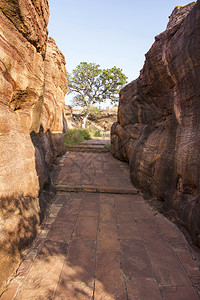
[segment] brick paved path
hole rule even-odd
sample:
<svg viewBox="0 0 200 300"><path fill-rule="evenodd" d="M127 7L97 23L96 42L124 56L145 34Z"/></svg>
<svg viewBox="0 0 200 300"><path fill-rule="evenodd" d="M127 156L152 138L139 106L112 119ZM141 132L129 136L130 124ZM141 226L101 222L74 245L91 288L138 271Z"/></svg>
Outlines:
<svg viewBox="0 0 200 300"><path fill-rule="evenodd" d="M9 285L1 300L15 299L19 300L42 299L69 299L134 300L194 300L199 299L198 293L200 285L200 274L194 254L189 247L184 237L177 227L148 205L142 197L136 193L129 180L129 169L127 164L116 160L109 153L69 152L60 160L61 170L57 183L59 191L46 219L43 223L41 232L28 252L25 260L21 263L16 276ZM83 192L65 192L71 189L75 188ZM101 193L97 192L101 189Z"/></svg>

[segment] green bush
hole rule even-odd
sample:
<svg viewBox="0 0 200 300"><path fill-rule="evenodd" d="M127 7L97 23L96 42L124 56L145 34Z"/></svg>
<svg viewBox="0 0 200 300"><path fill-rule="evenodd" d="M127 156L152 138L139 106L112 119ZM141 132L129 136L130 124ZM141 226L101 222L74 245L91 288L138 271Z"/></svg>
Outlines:
<svg viewBox="0 0 200 300"><path fill-rule="evenodd" d="M100 132L101 131L95 131L94 136L97 137L101 137L102 136Z"/></svg>
<svg viewBox="0 0 200 300"><path fill-rule="evenodd" d="M66 147L69 147L81 144L84 140L88 140L91 139L90 133L85 129L68 129L64 136L64 139Z"/></svg>
<svg viewBox="0 0 200 300"><path fill-rule="evenodd" d="M102 136L99 130L90 129L89 132L92 137L101 137Z"/></svg>
<svg viewBox="0 0 200 300"><path fill-rule="evenodd" d="M88 130L86 129L79 129L79 131L84 138L84 140L90 140L91 138L91 136Z"/></svg>

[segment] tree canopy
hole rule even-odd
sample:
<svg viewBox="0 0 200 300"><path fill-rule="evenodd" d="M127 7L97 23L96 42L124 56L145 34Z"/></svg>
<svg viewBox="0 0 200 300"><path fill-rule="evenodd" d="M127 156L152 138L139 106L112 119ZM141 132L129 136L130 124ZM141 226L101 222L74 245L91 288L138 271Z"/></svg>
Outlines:
<svg viewBox="0 0 200 300"><path fill-rule="evenodd" d="M72 72L68 79L69 81L69 93L73 93L73 104L81 107L85 109L87 119L91 108L94 104L102 102L109 98L112 103L116 103L118 100L118 95L120 90L127 82L127 77L123 74L121 69L114 66L113 68L109 69L101 69L100 65L93 63L81 62Z"/></svg>

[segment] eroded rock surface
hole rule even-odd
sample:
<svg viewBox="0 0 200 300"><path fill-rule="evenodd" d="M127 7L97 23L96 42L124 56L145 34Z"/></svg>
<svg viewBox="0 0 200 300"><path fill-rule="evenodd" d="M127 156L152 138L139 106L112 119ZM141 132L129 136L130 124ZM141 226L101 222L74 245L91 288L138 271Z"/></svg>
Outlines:
<svg viewBox="0 0 200 300"><path fill-rule="evenodd" d="M195 243L200 245L200 196L199 192L200 184L200 59L200 1L190 4L185 7L176 7L172 14L167 29L155 38L155 42L147 54L145 63L138 79L129 84L121 90L118 114L118 122L112 126L112 152L115 157L129 162L132 180L134 184L155 198L164 202L164 208L189 230Z"/></svg>
<svg viewBox="0 0 200 300"><path fill-rule="evenodd" d="M48 1L22 0L16 1L0 0L0 131L0 290L14 269L20 258L21 251L31 242L38 231L39 215L45 208L46 202L43 191L52 184L50 172L52 164L56 157L65 151L62 134L64 98L67 86L65 66L65 60L52 39L48 39L47 25L49 16ZM52 77L54 81L51 83Z"/></svg>
<svg viewBox="0 0 200 300"><path fill-rule="evenodd" d="M14 26L29 42L35 46L38 52L42 52L43 55L45 55L45 49L48 36L48 32L47 28L49 17L49 5L48 0L0 0L0 9L2 12L10 21Z"/></svg>
<svg viewBox="0 0 200 300"><path fill-rule="evenodd" d="M45 195L48 196L48 194L42 192L49 189L52 183L51 173L50 173L52 164L55 160L57 156L59 156L65 152L65 146L63 136L63 132L65 125L64 115L65 95L67 91L67 85L65 63L65 58L58 48L55 42L52 38L49 38L46 47L46 53L44 61L44 90L42 106L39 114L41 118L39 122L40 126L39 132L32 130L31 134L31 138L35 148L36 164L36 168L39 180L40 188L40 206L42 215L46 207L48 199L45 199Z"/></svg>

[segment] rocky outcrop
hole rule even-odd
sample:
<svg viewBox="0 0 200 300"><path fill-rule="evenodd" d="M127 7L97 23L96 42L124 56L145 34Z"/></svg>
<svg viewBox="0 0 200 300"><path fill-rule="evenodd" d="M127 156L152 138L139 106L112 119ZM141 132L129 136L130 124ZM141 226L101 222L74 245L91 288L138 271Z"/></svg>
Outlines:
<svg viewBox="0 0 200 300"><path fill-rule="evenodd" d="M66 77L67 75L65 67L65 58L58 48L55 42L52 38L49 38L47 45L46 54L44 64L45 62L45 84L44 99L42 111L41 122L45 131L49 129L52 133L63 132L63 123L64 101L65 95L67 91L67 84Z"/></svg>
<svg viewBox="0 0 200 300"><path fill-rule="evenodd" d="M20 258L21 251L31 242L38 231L39 215L47 203L43 192L51 183L50 169L56 157L65 151L62 135L63 127L63 117L64 97L67 87L64 57L58 49L54 41L47 36L47 26L49 14L48 1L23 0L17 1L0 0L0 131L0 260L0 287L4 286L6 280L11 274Z"/></svg>
<svg viewBox="0 0 200 300"><path fill-rule="evenodd" d="M51 167L56 158L65 153L65 146L63 136L63 132L65 129L64 109L65 103L65 95L67 91L67 76L65 66L65 58L58 48L55 42L52 38L49 38L46 47L46 53L44 61L44 90L42 107L40 113L40 122L39 120L40 127L39 132L33 130L31 133L31 138L35 148L37 174L39 179L40 191L40 212L42 216L48 203L48 199L51 195L47 194L52 187Z"/></svg>
<svg viewBox="0 0 200 300"><path fill-rule="evenodd" d="M25 0L27 1L21 0L0 0L0 10L13 25L25 38L28 41L33 45L34 45L37 51L45 56L45 50L46 44L48 37L48 32L47 28L49 17L49 5L48 0Z"/></svg>
<svg viewBox="0 0 200 300"><path fill-rule="evenodd" d="M118 108L116 107L108 107L105 109L100 109L94 108L94 111L88 116L87 125L87 129L88 129L94 132L96 131L96 134L100 133L102 137L110 137L110 132L112 124L117 121L117 112ZM68 105L65 105L64 112L65 118L67 122L67 128L70 129L76 128L80 128L82 127L82 123L85 116L83 110L79 109L72 109L72 107Z"/></svg>
<svg viewBox="0 0 200 300"><path fill-rule="evenodd" d="M112 126L112 152L115 157L129 162L132 182L141 189L162 202L165 209L190 232L195 243L200 245L200 196L199 191L200 183L200 93L200 2L199 0L184 7L176 7L171 16L166 31L155 37L155 42L147 54L145 63L138 79L129 84L121 90L118 114L118 122Z"/></svg>

